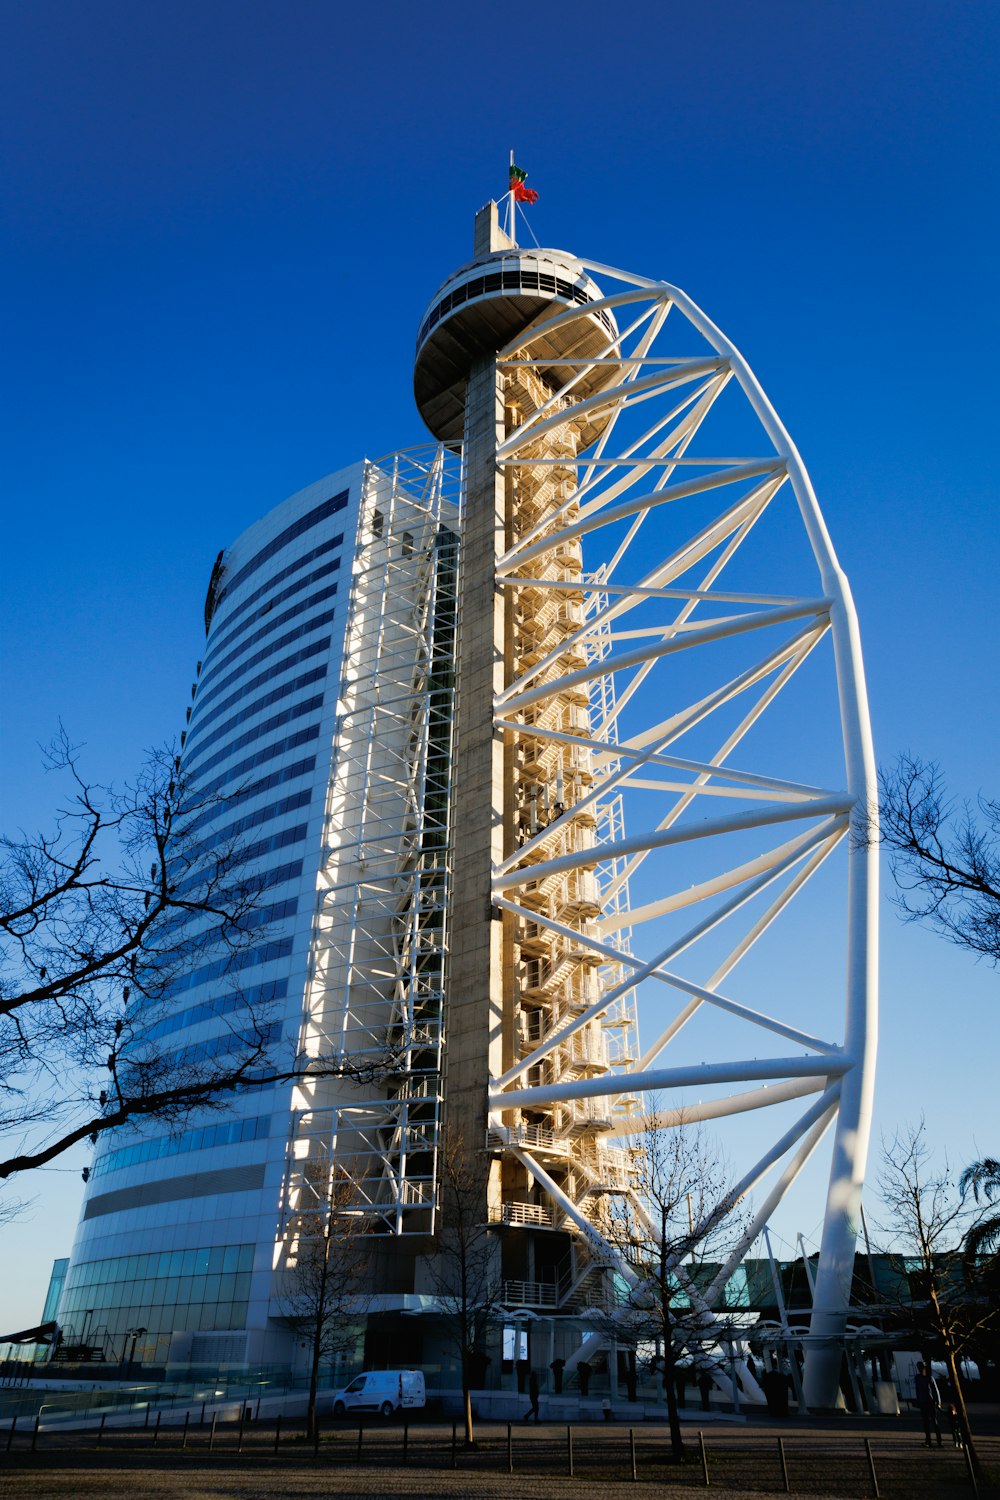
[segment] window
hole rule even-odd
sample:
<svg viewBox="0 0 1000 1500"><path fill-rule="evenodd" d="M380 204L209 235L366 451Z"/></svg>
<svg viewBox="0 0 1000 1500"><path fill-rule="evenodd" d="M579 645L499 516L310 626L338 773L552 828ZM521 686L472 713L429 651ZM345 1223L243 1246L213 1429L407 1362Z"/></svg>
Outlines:
<svg viewBox="0 0 1000 1500"><path fill-rule="evenodd" d="M143 1038L149 1040L195 1024L256 1005L266 1006L287 996L288 984L287 978L268 982L248 989L242 989L236 994L226 995L210 1001L203 1002L167 1017L143 1031Z"/></svg>
<svg viewBox="0 0 1000 1500"><path fill-rule="evenodd" d="M179 1135L141 1141L97 1157L91 1170L91 1179L129 1166L223 1145L240 1144L265 1137L270 1133L271 1115L266 1115L239 1120L230 1120L189 1130Z"/></svg>
<svg viewBox="0 0 1000 1500"><path fill-rule="evenodd" d="M216 597L216 609L228 595L240 585L277 553L306 532L333 514L344 509L348 503L349 491L345 490L332 497L297 520L279 534L231 577L227 579Z"/></svg>
<svg viewBox="0 0 1000 1500"><path fill-rule="evenodd" d="M311 788L307 788L277 801L233 821L206 839L184 851L184 862L192 862L210 851L224 841L240 837L252 828L309 805L311 798Z"/></svg>
<svg viewBox="0 0 1000 1500"><path fill-rule="evenodd" d="M212 804L174 836L175 840L189 837L201 828L232 812L254 798L281 785L310 773L315 769L316 757L310 757L273 772L234 792L220 802Z"/></svg>
<svg viewBox="0 0 1000 1500"><path fill-rule="evenodd" d="M528 1359L528 1335L526 1329L509 1326L505 1326L502 1332L502 1360L510 1362Z"/></svg>
<svg viewBox="0 0 1000 1500"><path fill-rule="evenodd" d="M319 725L313 725L297 731L259 750L249 757L226 770L207 784L197 784L196 797L209 796L231 781L237 780L259 766L274 758L318 739Z"/></svg>
<svg viewBox="0 0 1000 1500"><path fill-rule="evenodd" d="M205 713L198 714L198 704L194 712L195 723L190 732L190 738L202 733L206 727L248 695L291 668L329 650L331 637L321 638L269 667L255 677L247 681L242 686ZM220 683L209 695L209 700L225 686Z"/></svg>
<svg viewBox="0 0 1000 1500"><path fill-rule="evenodd" d="M299 622L296 628L258 651L240 665L238 670L218 684L220 688L235 680L239 673L247 670L308 633L332 622L336 612L333 608L308 619L303 619L313 601L307 600L271 620L263 628L247 638L200 676L198 687L199 696L205 693L206 683L215 677L216 673L232 663L276 628L292 620ZM336 584L325 593L336 593Z"/></svg>
<svg viewBox="0 0 1000 1500"><path fill-rule="evenodd" d="M254 622L267 616L279 605L313 583L321 580L340 568L342 561L338 558L293 583L269 599L254 612L217 639L212 641L207 648L203 666L207 664L217 651L223 649L239 639ZM337 593L337 586L335 582L326 591L322 591L297 607L303 609ZM252 596L245 604L228 616L229 622L235 621L254 600ZM263 594L273 587L273 581L257 592ZM289 618L296 611L292 611L281 619ZM269 620L267 629L274 628ZM339 543L343 537L333 539ZM216 663L212 660L213 669ZM243 649L242 642L239 649Z"/></svg>
<svg viewBox="0 0 1000 1500"><path fill-rule="evenodd" d="M208 981L229 976L250 967L285 958L291 955L293 945L291 936L270 941L259 948L226 955L219 959L187 974L172 982L165 994L165 998L175 996Z"/></svg>
<svg viewBox="0 0 1000 1500"><path fill-rule="evenodd" d="M243 709L204 739L195 752L188 749L188 760L201 754L215 741L231 733L233 729L270 705L325 678L328 668L324 665L300 676L274 689Z"/></svg>
<svg viewBox="0 0 1000 1500"><path fill-rule="evenodd" d="M240 736L204 762L199 769L199 775L219 764L230 755L296 718L321 708L323 703L323 695L318 695L286 709ZM200 748L202 752L221 735L223 731L219 731L210 737Z"/></svg>

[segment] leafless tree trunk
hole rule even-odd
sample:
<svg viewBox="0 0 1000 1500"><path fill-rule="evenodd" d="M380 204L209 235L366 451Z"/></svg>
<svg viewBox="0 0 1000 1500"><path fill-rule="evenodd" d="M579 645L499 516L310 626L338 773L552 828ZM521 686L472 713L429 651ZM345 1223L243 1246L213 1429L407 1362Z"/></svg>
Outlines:
<svg viewBox="0 0 1000 1500"><path fill-rule="evenodd" d="M290 1228L291 1252L283 1277L284 1290L280 1302L289 1325L309 1344L310 1372L307 1412L307 1436L314 1439L317 1431L317 1402L321 1365L354 1348L369 1277L372 1242L362 1208L363 1186L342 1169L325 1169L324 1196L315 1212L299 1212Z"/></svg>
<svg viewBox="0 0 1000 1500"><path fill-rule="evenodd" d="M696 1367L707 1368L706 1340L722 1338L725 1332L710 1322L698 1300L699 1270L709 1257L726 1258L744 1225L732 1197L727 1167L718 1150L697 1127L683 1123L669 1130L658 1126L654 1107L631 1139L635 1176L633 1190L626 1196L610 1200L605 1232L638 1277L626 1304L616 1310L610 1325L620 1337L627 1329L634 1338L656 1339L663 1346L663 1378L673 1458L685 1456L676 1391L679 1356L690 1355Z"/></svg>
<svg viewBox="0 0 1000 1500"><path fill-rule="evenodd" d="M993 1298L981 1298L963 1274L962 1243L981 1215L978 1206L967 1203L947 1167L934 1168L923 1121L884 1143L879 1188L885 1215L878 1225L885 1251L910 1295L900 1298L894 1316L910 1322L917 1333L939 1344L944 1353L965 1442L974 1468L980 1466L965 1401L960 1369L962 1354L977 1335L997 1326L998 1314Z"/></svg>
<svg viewBox="0 0 1000 1500"><path fill-rule="evenodd" d="M474 1374L484 1358L489 1334L499 1319L501 1288L498 1248L486 1222L486 1182L489 1166L484 1154L471 1153L466 1143L446 1133L439 1158L439 1188L442 1225L437 1252L431 1262L431 1277L460 1363L466 1446L474 1444L471 1392Z"/></svg>

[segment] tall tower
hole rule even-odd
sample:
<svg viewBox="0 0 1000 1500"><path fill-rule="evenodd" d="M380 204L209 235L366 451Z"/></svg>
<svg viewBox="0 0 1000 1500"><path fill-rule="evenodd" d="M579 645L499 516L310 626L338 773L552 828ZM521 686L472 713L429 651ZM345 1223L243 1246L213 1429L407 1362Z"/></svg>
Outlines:
<svg viewBox="0 0 1000 1500"><path fill-rule="evenodd" d="M489 203L476 217L474 255L433 296L418 331L413 389L435 444L343 470L283 503L220 554L208 593L206 646L182 757L195 785L234 792L239 807L207 814L198 849L239 834L268 888L268 931L235 978L209 924L192 930L192 966L154 1030L182 1047L225 1048L246 993L269 1005L275 1050L301 1062L346 1060L349 1076L311 1076L268 1094L241 1094L230 1116L107 1142L97 1157L59 1314L78 1342L112 1341L141 1325L148 1361L287 1361L296 1349L282 1287L336 1180L346 1176L380 1249L359 1361L442 1364L440 1248L453 1228L442 1183L446 1154L475 1169L474 1222L487 1226L505 1331L492 1379L507 1379L526 1324L571 1366L613 1347L579 1315L636 1279L614 1222L650 1217L637 1188L637 1132L718 1128L732 1161L731 1200L745 1205L746 1225L709 1281L687 1287L707 1326L747 1252L829 1132L833 1152L805 1367L810 1402L833 1404L871 1114L876 1034L874 768L855 608L800 456L741 354L681 289L557 251L517 247Z"/></svg>
<svg viewBox="0 0 1000 1500"><path fill-rule="evenodd" d="M486 1209L504 1233L505 1299L569 1311L568 1291L613 1269L620 1284L635 1277L608 1224L612 1199L650 1227L636 1184L629 1129L681 1130L708 1122L730 1128L734 1201L747 1207L748 1224L707 1285L686 1287L709 1325L732 1274L829 1131L834 1147L807 1347L805 1397L828 1406L836 1393L869 1131L876 1045L877 868L873 830L876 779L854 603L800 456L742 355L680 288L557 252L522 250L503 233L491 204L476 219L475 259L443 283L418 332L414 390L426 423L445 444L464 439L465 479L454 777L454 858L445 1115L473 1150L481 1138L484 1085L493 1162ZM657 1035L638 1048L633 998L642 984Z"/></svg>
<svg viewBox="0 0 1000 1500"><path fill-rule="evenodd" d="M615 806L580 806L595 778L589 689L575 684L553 694L515 735L497 731L496 703L508 687L541 663L549 680L584 666L589 654L570 638L583 625L582 547L571 538L532 567L532 583L514 593L498 580L498 562L553 512L574 520L577 459L607 426L608 415L585 406L608 378L600 359L618 333L613 312L587 309L601 300L601 291L573 258L556 252L518 249L499 226L497 207L491 202L476 216L474 260L449 278L431 301L418 334L414 381L417 403L433 435L444 443L463 441L465 472L453 776L453 889L448 989L447 1129L471 1151L483 1150L489 1087L568 1020L585 1016L624 973L577 940L594 929L602 905L594 872L598 839L609 837ZM493 1117L490 1138L495 1153L483 1211L500 1228L508 1303L519 1285L532 1305L560 1308L560 1287L578 1292L596 1245L595 1282L608 1258L591 1233L599 1195L625 1185L627 1153L605 1143L611 1123L624 1130L636 1102L545 1102L539 1101ZM604 1076L638 1044L631 995L587 1023L535 1070L532 1081ZM573 390L579 420L564 402L564 420L533 443L534 469L517 474L499 458L505 443L526 419L552 407L566 359L582 370ZM524 885L521 916L494 903L494 876L529 844L579 860L573 868ZM555 325L532 342L531 359L512 367L499 364L496 354L543 324ZM530 1170L519 1150L525 1144L534 1150ZM560 323L569 309L582 316Z"/></svg>

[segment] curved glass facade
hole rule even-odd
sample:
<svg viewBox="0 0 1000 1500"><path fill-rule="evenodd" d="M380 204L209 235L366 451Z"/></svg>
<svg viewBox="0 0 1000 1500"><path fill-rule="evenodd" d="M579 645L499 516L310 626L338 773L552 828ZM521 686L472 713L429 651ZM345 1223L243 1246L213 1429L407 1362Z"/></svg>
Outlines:
<svg viewBox="0 0 1000 1500"><path fill-rule="evenodd" d="M266 1013L265 1037L295 1039L300 1033L336 725L336 703L349 598L336 573L352 570L365 465L359 464L308 487L255 523L223 553L213 577L208 635L181 758L194 795L220 800L191 820L185 858L195 862L176 890L189 897L211 878L212 852L237 837L262 888L282 887L252 920L267 923L261 940L231 957L213 940L198 912L176 920L189 956L171 988L170 1009L142 1033L147 1042L176 1032L179 1060L223 1057L242 1046L241 1012ZM283 1353L267 1345L275 1241L285 1174L292 1096L288 1085L240 1090L225 1112L193 1117L177 1126L118 1131L104 1138L96 1152L60 1310L63 1347L86 1350L90 1358L118 1362L137 1328L135 1360L157 1365L211 1359L213 1349L251 1361Z"/></svg>

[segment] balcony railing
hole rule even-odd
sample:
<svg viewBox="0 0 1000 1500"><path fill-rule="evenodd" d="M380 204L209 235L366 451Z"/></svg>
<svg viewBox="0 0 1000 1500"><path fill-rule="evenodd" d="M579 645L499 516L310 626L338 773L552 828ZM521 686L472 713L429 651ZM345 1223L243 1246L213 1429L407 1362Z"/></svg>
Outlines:
<svg viewBox="0 0 1000 1500"><path fill-rule="evenodd" d="M552 1210L543 1206L526 1202L508 1201L501 1204L499 1208L491 1212L492 1221L515 1226L550 1227L554 1226L554 1215Z"/></svg>
<svg viewBox="0 0 1000 1500"><path fill-rule="evenodd" d="M547 1307L556 1307L558 1299L556 1284L522 1280L509 1280L502 1283L501 1301L508 1306Z"/></svg>

